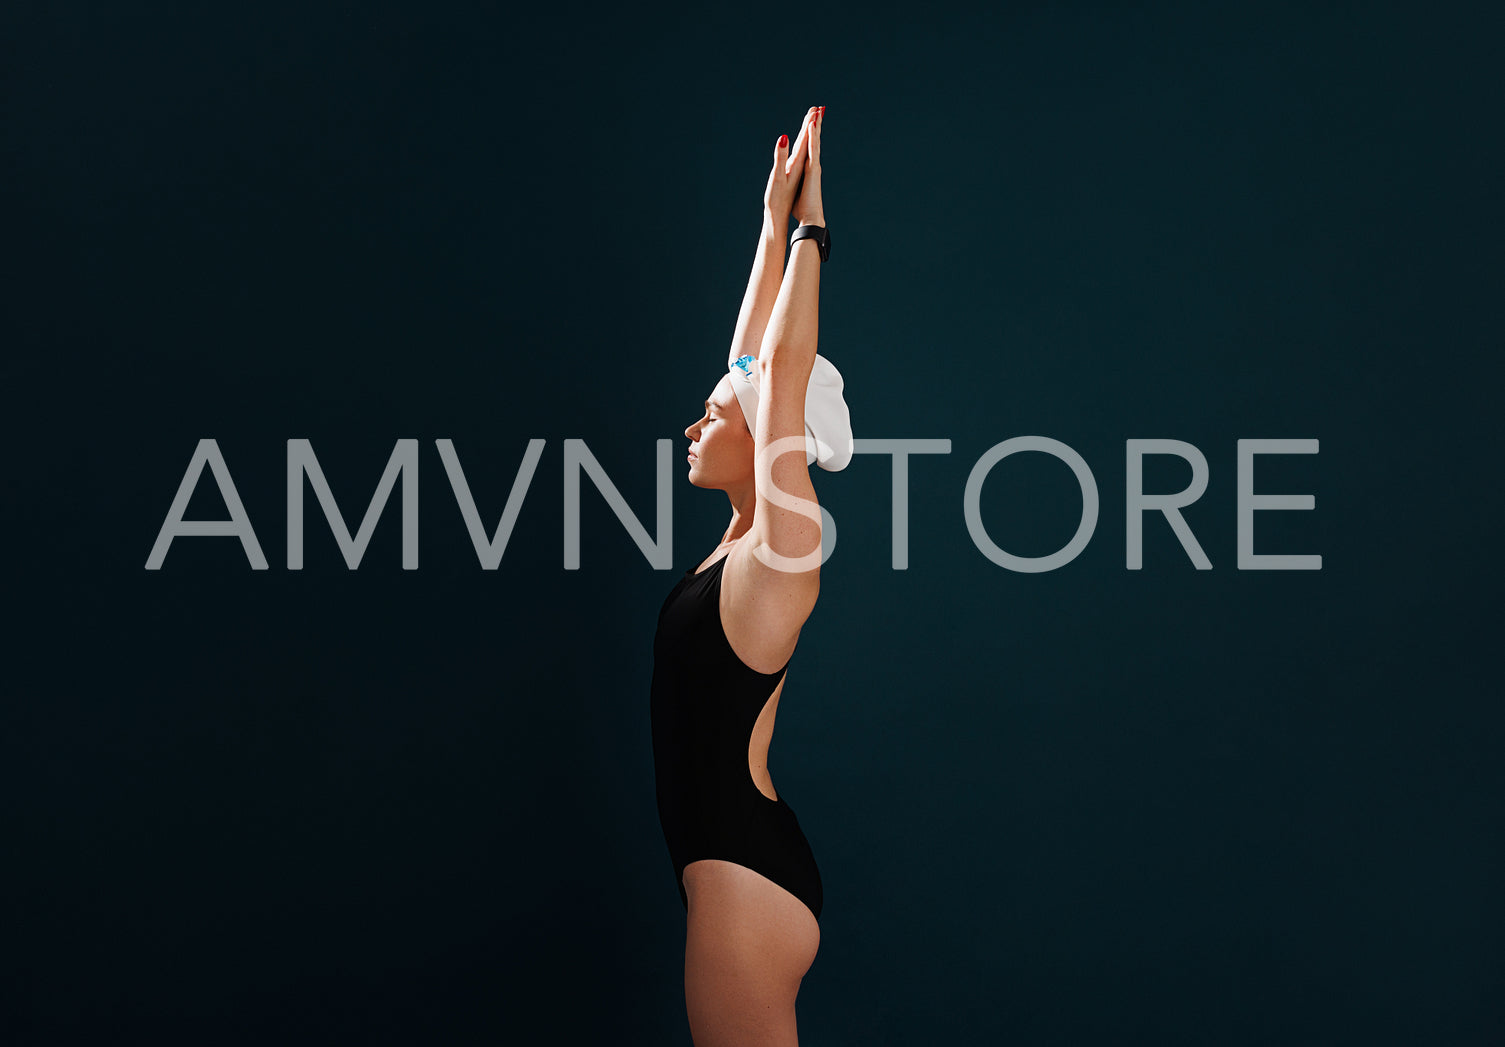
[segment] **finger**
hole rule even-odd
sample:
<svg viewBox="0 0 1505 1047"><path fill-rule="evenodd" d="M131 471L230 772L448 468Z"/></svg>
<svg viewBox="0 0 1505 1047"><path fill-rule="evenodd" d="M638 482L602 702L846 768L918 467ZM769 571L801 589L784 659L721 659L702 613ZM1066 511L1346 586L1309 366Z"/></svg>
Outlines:
<svg viewBox="0 0 1505 1047"><path fill-rule="evenodd" d="M809 138L808 159L812 164L818 164L820 160L820 146L821 130L824 114L824 107L818 109L815 117L811 124L811 133Z"/></svg>
<svg viewBox="0 0 1505 1047"><path fill-rule="evenodd" d="M810 125L814 117L815 109L813 106L807 113L798 136L792 145L785 169L786 175L791 175L803 167L807 148L807 143Z"/></svg>
<svg viewBox="0 0 1505 1047"><path fill-rule="evenodd" d="M803 171L807 149L804 135L794 143L786 160L784 169L786 176L796 177Z"/></svg>

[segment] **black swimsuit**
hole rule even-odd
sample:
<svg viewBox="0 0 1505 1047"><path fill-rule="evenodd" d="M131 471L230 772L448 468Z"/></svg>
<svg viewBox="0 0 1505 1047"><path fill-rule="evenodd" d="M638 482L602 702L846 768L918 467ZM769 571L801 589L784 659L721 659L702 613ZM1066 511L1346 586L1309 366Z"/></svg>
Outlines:
<svg viewBox="0 0 1505 1047"><path fill-rule="evenodd" d="M689 907L682 875L687 864L700 859L721 859L754 870L801 899L819 921L823 889L813 854L794 813L782 797L770 800L753 782L747 760L753 726L789 666L769 675L749 668L733 651L721 621L719 605L723 556L697 575L693 566L674 586L661 608L654 643L651 712L658 812L685 910Z"/></svg>

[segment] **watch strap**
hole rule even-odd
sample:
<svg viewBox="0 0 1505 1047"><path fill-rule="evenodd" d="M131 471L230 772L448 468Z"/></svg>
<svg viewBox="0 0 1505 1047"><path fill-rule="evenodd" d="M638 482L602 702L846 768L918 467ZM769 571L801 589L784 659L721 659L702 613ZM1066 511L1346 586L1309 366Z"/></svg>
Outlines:
<svg viewBox="0 0 1505 1047"><path fill-rule="evenodd" d="M802 224L795 230L789 242L791 249L797 241L804 239L813 239L817 244L821 259L823 263L828 259L830 247L830 236L827 228L823 226Z"/></svg>

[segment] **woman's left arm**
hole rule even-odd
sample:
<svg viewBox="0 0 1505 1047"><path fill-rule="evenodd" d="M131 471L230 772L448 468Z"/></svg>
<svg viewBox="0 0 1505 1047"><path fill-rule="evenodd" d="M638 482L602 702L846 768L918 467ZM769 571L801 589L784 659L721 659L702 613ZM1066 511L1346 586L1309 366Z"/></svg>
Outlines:
<svg viewBox="0 0 1505 1047"><path fill-rule="evenodd" d="M762 230L749 282L740 310L728 357L728 367L743 355L758 356L771 313L780 288L784 264L789 215L786 211L781 217L765 207Z"/></svg>
<svg viewBox="0 0 1505 1047"><path fill-rule="evenodd" d="M792 148L779 144L764 197L763 224L750 278L739 313L728 357L728 367L744 354L759 358L763 339L782 283L789 220L795 194L803 175L808 127L816 109L812 107Z"/></svg>

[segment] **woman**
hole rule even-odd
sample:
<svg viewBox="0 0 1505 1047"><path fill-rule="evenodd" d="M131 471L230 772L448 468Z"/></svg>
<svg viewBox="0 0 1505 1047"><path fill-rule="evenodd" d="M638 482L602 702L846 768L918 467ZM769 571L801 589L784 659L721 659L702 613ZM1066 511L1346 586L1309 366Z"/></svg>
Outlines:
<svg viewBox="0 0 1505 1047"><path fill-rule="evenodd" d="M793 147L781 135L765 195L763 233L732 343L727 370L712 392L702 417L687 429L690 483L727 492L733 514L719 547L680 578L661 608L654 644L652 719L658 810L688 918L684 978L689 1023L696 1047L797 1045L794 999L818 948L822 889L816 862L793 811L775 789L766 765L774 717L800 631L814 607L819 589L821 517L807 467L813 462L833 471L849 463L854 445L839 372L816 352L819 278L828 251L821 195L820 140L823 107L811 108ZM799 222L784 272L784 241L791 213Z"/></svg>

